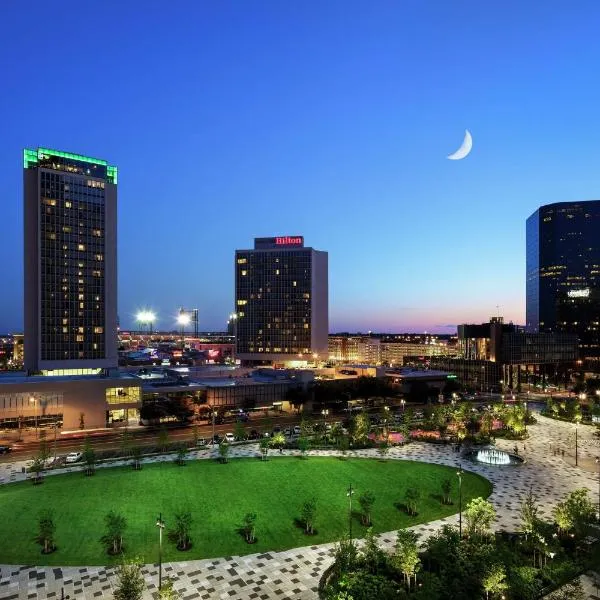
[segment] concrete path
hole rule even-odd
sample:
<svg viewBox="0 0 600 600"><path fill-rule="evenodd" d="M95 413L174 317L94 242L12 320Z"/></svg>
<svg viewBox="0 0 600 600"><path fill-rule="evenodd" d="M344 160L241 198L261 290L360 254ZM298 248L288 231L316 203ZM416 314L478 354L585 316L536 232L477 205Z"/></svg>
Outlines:
<svg viewBox="0 0 600 600"><path fill-rule="evenodd" d="M233 599L240 600L301 599L314 600L320 576L331 561L332 543L277 552L163 564L163 575L176 579L175 588L185 600ZM518 445L519 452L527 461L519 467L489 467L461 461L463 469L481 474L495 485L490 499L498 513L496 529L516 530L520 524L519 510L523 498L531 486L538 497L542 518L551 518L552 507L569 492L580 487L588 487L596 500L598 491L598 474L590 469L571 466L574 449L574 425L537 416L538 424L529 427L530 439ZM41 567L0 565L0 600L51 600L69 596L70 600L112 599L114 569L101 567ZM458 465L458 456L451 447L420 443L413 443L405 447L392 448L388 459L407 459L447 465ZM579 463L585 466L592 465L600 450L592 427L580 426L578 430ZM146 565L143 572L148 586L144 599L155 598L158 575L157 565ZM0 465L0 478L6 482L23 480L20 463ZM457 515L412 528L425 538L445 523L457 524ZM232 448L231 456L258 456L258 447L254 444ZM589 600L598 597L592 574L582 579ZM189 454L189 458L206 459L216 455L216 451L208 449ZM381 541L391 548L395 539L395 532L380 534ZM377 457L375 450L348 452L348 456ZM512 451L516 443L499 439L497 447ZM310 455L333 455L333 451L312 451ZM170 461L173 457L165 456L146 461ZM70 467L65 471L78 470L82 467ZM278 454L273 453L271 459L276 461ZM294 450L285 455L297 455Z"/></svg>

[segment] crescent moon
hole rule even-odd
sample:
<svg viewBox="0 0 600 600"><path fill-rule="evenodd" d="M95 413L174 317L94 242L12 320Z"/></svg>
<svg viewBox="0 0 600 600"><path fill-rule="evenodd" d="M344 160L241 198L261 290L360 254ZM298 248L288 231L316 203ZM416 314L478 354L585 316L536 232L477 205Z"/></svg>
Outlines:
<svg viewBox="0 0 600 600"><path fill-rule="evenodd" d="M451 154L447 156L448 159L453 160L460 160L465 158L471 151L473 143L472 141L472 137L469 131L465 129L465 134L464 139L461 145L458 150Z"/></svg>

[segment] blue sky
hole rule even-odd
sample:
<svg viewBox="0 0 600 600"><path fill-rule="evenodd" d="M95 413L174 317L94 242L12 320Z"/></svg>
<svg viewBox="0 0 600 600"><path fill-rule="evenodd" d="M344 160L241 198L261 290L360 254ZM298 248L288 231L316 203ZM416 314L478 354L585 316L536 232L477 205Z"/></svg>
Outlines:
<svg viewBox="0 0 600 600"><path fill-rule="evenodd" d="M525 218L543 203L600 197L600 136L597 27L600 5L595 2L332 2L156 2L6 2L0 26L0 65L2 73L0 159L3 186L0 212L4 291L0 298L0 331L22 328L22 147L45 146L99 157L119 166L119 310L122 326L130 327L138 307L157 310L159 328L172 329L177 306L199 307L201 329L222 329L233 306L233 250L250 247L255 236L304 235L307 244L330 253L330 330L454 331L446 325L484 321L499 310L509 321L524 322ZM466 127L473 134L474 150L463 162L444 158L460 146Z"/></svg>

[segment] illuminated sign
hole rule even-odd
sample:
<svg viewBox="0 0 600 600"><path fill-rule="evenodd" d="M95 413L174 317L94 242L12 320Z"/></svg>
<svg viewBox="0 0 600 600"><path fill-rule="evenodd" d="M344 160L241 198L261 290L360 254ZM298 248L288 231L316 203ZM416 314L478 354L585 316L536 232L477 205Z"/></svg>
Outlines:
<svg viewBox="0 0 600 600"><path fill-rule="evenodd" d="M588 288L583 288L585 289L572 290L568 290L567 294L569 298L588 298L590 295L590 289Z"/></svg>
<svg viewBox="0 0 600 600"><path fill-rule="evenodd" d="M282 245L286 245L303 246L303 237L295 237L285 236L283 237L276 237L275 240L276 245L280 246Z"/></svg>

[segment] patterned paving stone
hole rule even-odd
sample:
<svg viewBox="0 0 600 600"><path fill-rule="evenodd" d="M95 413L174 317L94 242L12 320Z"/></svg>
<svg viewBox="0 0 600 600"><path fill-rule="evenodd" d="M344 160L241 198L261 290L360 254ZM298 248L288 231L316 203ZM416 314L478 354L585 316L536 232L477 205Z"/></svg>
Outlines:
<svg viewBox="0 0 600 600"><path fill-rule="evenodd" d="M519 452L527 461L519 467L501 468L461 462L463 469L478 473L489 479L495 485L490 499L497 511L496 530L513 531L519 524L518 510L523 497L532 486L539 498L541 516L550 517L553 506L570 491L585 486L595 494L598 487L597 476L593 470L593 460L600 452L591 427L579 426L579 468L574 467L573 454L574 426L537 416L538 424L529 427L531 437L525 444L519 443ZM177 576L175 588L185 600L203 599L270 600L275 599L314 600L320 576L330 563L333 543L281 551L237 557L168 563L162 566L166 575ZM62 593L78 600L113 599L114 569L101 567L71 568L0 565L0 600L25 600L60 599ZM388 459L414 460L454 466L459 463L460 457L448 446L413 443L405 447L392 448ZM152 600L157 592L158 564L144 566L143 571L148 587L143 600ZM457 523L457 516L413 527L423 541L443 523ZM593 574L581 577L588 600L599 600ZM258 446L252 445L232 449L232 456L259 456ZM216 451L208 449L191 453L190 458L204 460L215 456ZM385 547L393 547L396 532L385 532L378 537ZM19 463L10 464L10 481L23 480ZM358 457L375 457L376 453L370 449L347 454ZM512 451L515 443L498 439L498 448ZM335 455L335 451L311 451L310 455ZM173 459L168 457L152 458L147 462L159 462ZM298 451L287 451L286 455L298 455Z"/></svg>

